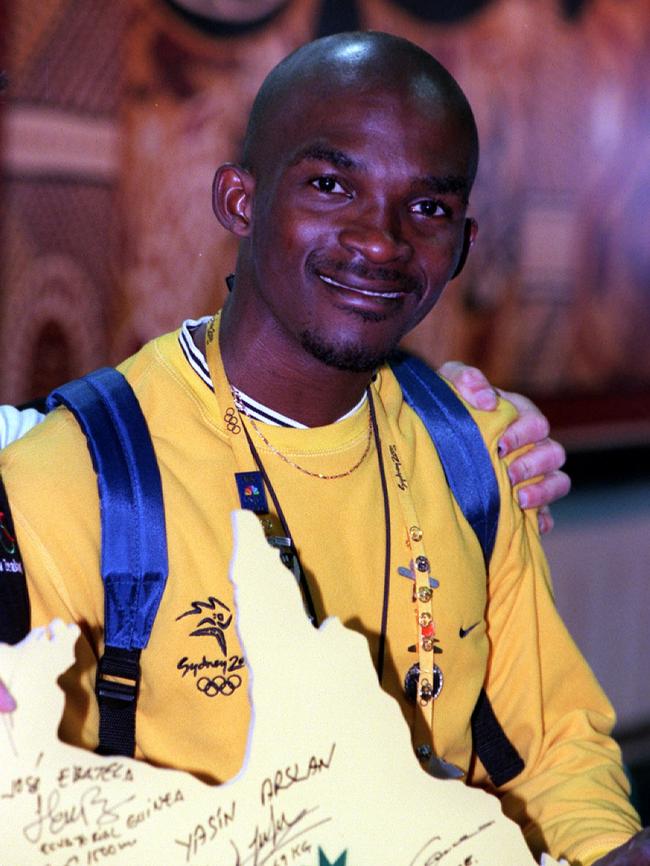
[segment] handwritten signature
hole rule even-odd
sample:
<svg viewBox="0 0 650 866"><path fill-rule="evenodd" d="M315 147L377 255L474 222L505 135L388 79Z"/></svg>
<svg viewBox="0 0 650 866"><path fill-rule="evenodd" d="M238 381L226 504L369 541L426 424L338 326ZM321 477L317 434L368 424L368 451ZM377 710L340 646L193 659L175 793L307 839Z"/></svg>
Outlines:
<svg viewBox="0 0 650 866"><path fill-rule="evenodd" d="M437 835L432 837L424 843L410 862L409 866L433 866L446 858L449 854L458 853L456 850L464 843L473 838L479 835L493 825L495 821L490 821L479 826L474 832L466 833L450 844L449 843L444 847L438 847L441 841L441 837ZM471 853L461 861L461 866L470 866L475 862Z"/></svg>
<svg viewBox="0 0 650 866"><path fill-rule="evenodd" d="M325 817L319 820L312 820L304 823L308 816L317 811L318 806L308 809L303 807L294 816L288 816L285 810L278 814L271 803L268 812L267 820L255 826L252 838L247 847L251 853L246 856L242 857L236 844L231 838L230 843L236 854L235 866L242 866L251 862L255 866L262 866L266 863L280 851L290 845L301 853L311 849L311 845L300 839L311 831L331 821L331 817Z"/></svg>
<svg viewBox="0 0 650 866"><path fill-rule="evenodd" d="M103 827L116 823L121 817L119 810L128 803L135 799L135 793L121 801L112 803L103 795L101 786L92 786L84 791L78 798L67 804L62 804L61 793L55 789L46 796L38 794L36 798L36 819L23 827L23 834L27 841L35 844L40 842L44 832L55 835L70 827L76 826L95 827Z"/></svg>

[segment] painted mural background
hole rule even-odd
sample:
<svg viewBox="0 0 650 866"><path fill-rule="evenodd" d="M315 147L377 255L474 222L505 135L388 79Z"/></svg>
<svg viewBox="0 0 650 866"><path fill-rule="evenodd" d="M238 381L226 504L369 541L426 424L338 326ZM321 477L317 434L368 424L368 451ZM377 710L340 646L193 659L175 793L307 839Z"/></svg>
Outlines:
<svg viewBox="0 0 650 866"><path fill-rule="evenodd" d="M20 403L105 362L116 362L154 335L177 327L182 319L213 311L224 297L224 277L234 265L234 244L211 215L210 184L216 164L237 157L248 107L264 75L283 55L314 36L354 27L387 30L410 38L436 55L458 78L474 106L482 142L481 166L471 205L481 230L465 274L450 284L437 311L409 338L409 345L433 364L453 356L479 365L500 385L524 389L558 407L609 407L619 422L636 418L632 437L650 436L650 7L642 0L464 0L451 4L410 0L246 0L4 0L1 66L6 72L0 107L0 401Z"/></svg>

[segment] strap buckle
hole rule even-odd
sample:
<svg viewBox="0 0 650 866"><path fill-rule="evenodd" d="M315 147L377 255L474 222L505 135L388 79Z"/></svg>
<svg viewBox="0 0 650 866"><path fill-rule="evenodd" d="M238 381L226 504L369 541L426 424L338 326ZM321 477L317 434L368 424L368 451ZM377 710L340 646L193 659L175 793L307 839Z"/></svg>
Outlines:
<svg viewBox="0 0 650 866"><path fill-rule="evenodd" d="M104 654L99 661L96 674L95 691L98 699L117 701L123 705L129 703L134 704L137 699L140 681L140 649L129 650L106 645Z"/></svg>
<svg viewBox="0 0 650 866"><path fill-rule="evenodd" d="M267 536L267 543L279 551L281 561L294 575L300 585L302 578L299 561L291 539L287 537L279 536Z"/></svg>

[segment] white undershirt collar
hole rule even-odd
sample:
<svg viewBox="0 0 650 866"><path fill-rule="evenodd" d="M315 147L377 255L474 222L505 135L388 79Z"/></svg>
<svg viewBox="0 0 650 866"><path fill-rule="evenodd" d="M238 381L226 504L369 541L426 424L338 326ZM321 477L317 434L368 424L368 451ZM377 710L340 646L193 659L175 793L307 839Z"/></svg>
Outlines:
<svg viewBox="0 0 650 866"><path fill-rule="evenodd" d="M202 351L196 346L192 337L193 332L210 321L212 317L207 316L196 320L188 319L183 322L180 330L179 341L182 350L189 364L202 381L213 391L214 390L206 358ZM239 395L245 412L255 419L271 425L303 429L307 429L307 425L297 421L262 404L240 391ZM353 415L363 406L367 399L365 391L356 405L338 419L335 424Z"/></svg>

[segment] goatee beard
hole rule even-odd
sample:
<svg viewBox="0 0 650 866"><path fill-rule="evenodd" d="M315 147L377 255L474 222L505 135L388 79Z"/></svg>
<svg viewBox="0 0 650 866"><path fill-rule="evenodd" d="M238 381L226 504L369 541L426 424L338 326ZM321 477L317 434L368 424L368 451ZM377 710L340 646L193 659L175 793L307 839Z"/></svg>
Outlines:
<svg viewBox="0 0 650 866"><path fill-rule="evenodd" d="M300 337L302 347L314 357L329 366L343 371L371 373L385 363L391 352L378 352L359 346L338 345L334 343L325 341L317 332L307 329L301 332Z"/></svg>

